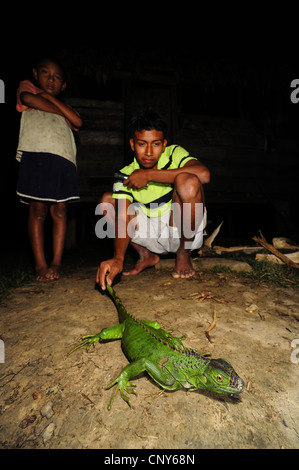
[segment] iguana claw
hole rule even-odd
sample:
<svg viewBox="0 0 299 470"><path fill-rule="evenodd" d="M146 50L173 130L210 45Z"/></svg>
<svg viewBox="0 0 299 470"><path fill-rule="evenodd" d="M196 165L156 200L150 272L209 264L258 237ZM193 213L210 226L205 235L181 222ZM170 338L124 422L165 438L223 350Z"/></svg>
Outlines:
<svg viewBox="0 0 299 470"><path fill-rule="evenodd" d="M118 391L120 391L121 396L128 404L130 407L130 398L126 396L124 392L126 392L130 394L135 394L136 396L136 390L132 387L136 387L135 383L124 380L119 377L106 387L106 390L109 389L117 383L117 386L115 391L113 394L108 406L108 410L110 410L112 406L114 400L116 396Z"/></svg>
<svg viewBox="0 0 299 470"><path fill-rule="evenodd" d="M69 355L78 349L85 346L86 344L87 348L87 352L91 346L91 345L95 346L95 345L99 340L100 339L99 334L95 334L97 335L87 335L82 337L82 339L86 341L84 341L71 350L68 354Z"/></svg>

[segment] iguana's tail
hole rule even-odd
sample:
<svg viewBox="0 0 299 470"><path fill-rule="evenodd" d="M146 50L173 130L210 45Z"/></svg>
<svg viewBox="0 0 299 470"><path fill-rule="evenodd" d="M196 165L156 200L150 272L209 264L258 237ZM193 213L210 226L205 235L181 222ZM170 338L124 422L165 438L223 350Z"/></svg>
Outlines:
<svg viewBox="0 0 299 470"><path fill-rule="evenodd" d="M107 290L112 298L115 304L119 315L119 320L121 324L128 316L131 316L127 311L119 298L112 287L108 285L107 281L106 283L106 286Z"/></svg>

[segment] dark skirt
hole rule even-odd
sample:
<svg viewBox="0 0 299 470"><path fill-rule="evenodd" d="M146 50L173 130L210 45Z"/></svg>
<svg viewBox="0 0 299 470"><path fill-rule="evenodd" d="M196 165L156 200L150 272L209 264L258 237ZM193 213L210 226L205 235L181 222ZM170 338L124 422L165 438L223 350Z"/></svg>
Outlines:
<svg viewBox="0 0 299 470"><path fill-rule="evenodd" d="M17 186L17 193L22 202L28 203L31 201L36 201L53 203L62 202L69 202L79 200L79 195L76 166L71 162L60 156L48 153L23 152L20 164L18 181Z"/></svg>

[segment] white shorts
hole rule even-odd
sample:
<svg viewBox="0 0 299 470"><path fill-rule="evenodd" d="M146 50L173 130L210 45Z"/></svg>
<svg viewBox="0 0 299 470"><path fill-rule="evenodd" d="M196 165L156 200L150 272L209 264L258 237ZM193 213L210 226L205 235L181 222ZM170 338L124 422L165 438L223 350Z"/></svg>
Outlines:
<svg viewBox="0 0 299 470"><path fill-rule="evenodd" d="M134 223L137 222L134 235L131 241L136 244L143 246L153 253L165 254L168 253L176 253L179 247L181 238L180 231L177 227L169 226L170 212L160 217L147 217L140 208L139 204L135 203L134 204L136 215L134 219ZM192 241L186 243L187 246L184 248L193 250L198 249L202 246L204 230L207 222L207 212L205 207L201 203L201 218L196 233L186 237L191 239L194 234Z"/></svg>

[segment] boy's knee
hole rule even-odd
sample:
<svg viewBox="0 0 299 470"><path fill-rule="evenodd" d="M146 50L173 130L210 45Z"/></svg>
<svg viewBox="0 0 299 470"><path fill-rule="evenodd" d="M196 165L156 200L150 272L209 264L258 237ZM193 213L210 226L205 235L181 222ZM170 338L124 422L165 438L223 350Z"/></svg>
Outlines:
<svg viewBox="0 0 299 470"><path fill-rule="evenodd" d="M107 203L115 205L115 199L113 199L112 194L112 192L105 192L102 196L99 202L100 203Z"/></svg>
<svg viewBox="0 0 299 470"><path fill-rule="evenodd" d="M190 198L192 199L197 197L197 196L201 191L202 186L200 181L197 176L186 172L187 173L182 173L178 175L175 179L175 187L178 193L184 198Z"/></svg>
<svg viewBox="0 0 299 470"><path fill-rule="evenodd" d="M96 209L96 214L99 215L104 215L109 217L109 220L111 224L114 220L115 212L115 199L112 198L112 194L111 192L107 192L102 195L102 196L98 205Z"/></svg>

